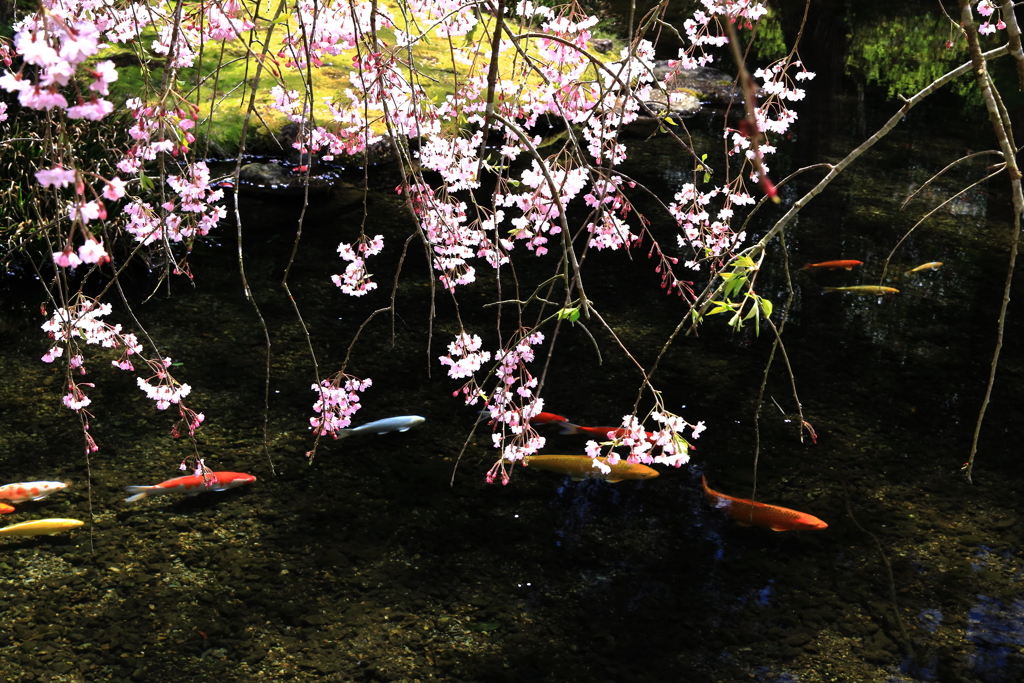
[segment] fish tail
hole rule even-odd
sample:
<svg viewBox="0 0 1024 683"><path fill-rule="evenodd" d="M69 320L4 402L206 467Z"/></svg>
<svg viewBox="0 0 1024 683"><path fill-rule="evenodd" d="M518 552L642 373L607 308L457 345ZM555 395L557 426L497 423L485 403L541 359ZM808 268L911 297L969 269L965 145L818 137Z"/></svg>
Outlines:
<svg viewBox="0 0 1024 683"><path fill-rule="evenodd" d="M341 429L336 431L334 435L336 439L340 439L348 437L355 433L355 429Z"/></svg>
<svg viewBox="0 0 1024 683"><path fill-rule="evenodd" d="M147 497L148 492L156 487L133 485L125 488L126 492L133 495L125 499L125 502L132 502Z"/></svg>
<svg viewBox="0 0 1024 683"><path fill-rule="evenodd" d="M840 291L839 290L839 288L835 287L824 287L824 293Z"/></svg>
<svg viewBox="0 0 1024 683"><path fill-rule="evenodd" d="M808 263L803 267L799 269L801 271L810 269L812 266L813 265Z"/></svg>
<svg viewBox="0 0 1024 683"><path fill-rule="evenodd" d="M561 427L560 435L565 435L580 434L581 432L578 425L572 423L567 421L559 423Z"/></svg>

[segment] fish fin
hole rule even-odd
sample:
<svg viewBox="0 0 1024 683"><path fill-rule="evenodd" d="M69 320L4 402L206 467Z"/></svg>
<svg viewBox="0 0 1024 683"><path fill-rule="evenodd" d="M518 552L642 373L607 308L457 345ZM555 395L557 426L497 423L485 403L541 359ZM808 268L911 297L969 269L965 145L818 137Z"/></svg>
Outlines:
<svg viewBox="0 0 1024 683"><path fill-rule="evenodd" d="M788 529L784 527L781 528L773 526L769 528L773 531L778 532L787 531Z"/></svg>
<svg viewBox="0 0 1024 683"><path fill-rule="evenodd" d="M824 287L824 292L828 293L829 292L833 292L838 291L838 288L834 287Z"/></svg>
<svg viewBox="0 0 1024 683"><path fill-rule="evenodd" d="M619 478L612 479L610 478L605 480L609 482L610 483L618 483L621 481L623 481L623 479L617 479Z"/></svg>
<svg viewBox="0 0 1024 683"><path fill-rule="evenodd" d="M125 499L125 502L132 502L147 497L149 491L152 487L144 486L126 486L126 493L135 494Z"/></svg>
<svg viewBox="0 0 1024 683"><path fill-rule="evenodd" d="M736 522L739 526L750 527L752 526L752 524L745 522L737 520Z"/></svg>
<svg viewBox="0 0 1024 683"><path fill-rule="evenodd" d="M405 428L397 430L401 433L401 432L405 432L409 430L411 428L407 427Z"/></svg>
<svg viewBox="0 0 1024 683"><path fill-rule="evenodd" d="M579 426L567 421L559 423L561 427L560 435L564 435L579 434Z"/></svg>
<svg viewBox="0 0 1024 683"><path fill-rule="evenodd" d="M850 271L852 271L853 266L848 266L850 267L846 267L845 270Z"/></svg>

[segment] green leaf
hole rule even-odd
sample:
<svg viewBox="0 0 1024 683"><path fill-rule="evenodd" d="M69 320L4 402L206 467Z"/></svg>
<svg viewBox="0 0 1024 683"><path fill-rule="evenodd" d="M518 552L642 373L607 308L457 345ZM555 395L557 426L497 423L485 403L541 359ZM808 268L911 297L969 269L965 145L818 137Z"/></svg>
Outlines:
<svg viewBox="0 0 1024 683"><path fill-rule="evenodd" d="M570 308L564 308L560 310L556 314L559 320L564 320L568 319L571 323L578 321L581 313L579 307L572 307Z"/></svg>
<svg viewBox="0 0 1024 683"><path fill-rule="evenodd" d="M749 279L745 276L740 276L738 277L734 277L727 279L724 289L724 294L726 298L731 298L737 295Z"/></svg>
<svg viewBox="0 0 1024 683"><path fill-rule="evenodd" d="M766 318L770 317L773 310L773 306L772 302L766 299L760 298L759 301L763 309Z"/></svg>
<svg viewBox="0 0 1024 683"><path fill-rule="evenodd" d="M732 305L728 303L724 302L712 302L715 306L715 308L709 311L706 315L710 316L732 310Z"/></svg>
<svg viewBox="0 0 1024 683"><path fill-rule="evenodd" d="M670 125L675 126L679 125L669 116L667 116L662 119L662 120Z"/></svg>
<svg viewBox="0 0 1024 683"><path fill-rule="evenodd" d="M155 186L154 185L153 180L146 175L142 173L139 178L142 189L147 190L153 190Z"/></svg>

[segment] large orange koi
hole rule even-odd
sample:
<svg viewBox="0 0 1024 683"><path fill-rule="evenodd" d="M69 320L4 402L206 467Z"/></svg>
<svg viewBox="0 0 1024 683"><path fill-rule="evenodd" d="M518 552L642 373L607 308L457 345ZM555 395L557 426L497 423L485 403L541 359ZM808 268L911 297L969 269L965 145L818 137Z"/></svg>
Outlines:
<svg viewBox="0 0 1024 683"><path fill-rule="evenodd" d="M854 267L862 264L864 262L857 260L835 260L812 264L807 264L799 270L821 270L825 269L832 270L841 269L850 270Z"/></svg>
<svg viewBox="0 0 1024 683"><path fill-rule="evenodd" d="M209 491L222 491L254 482L257 478L251 474L232 472L208 472L205 479L200 475L185 476L174 478L152 486L133 485L126 487L126 492L132 495L124 500L131 502L150 496L182 493L188 496L192 496Z"/></svg>
<svg viewBox="0 0 1024 683"><path fill-rule="evenodd" d="M775 531L798 530L812 530L825 529L828 525L821 520L809 514L786 508L745 499L736 498L711 490L706 483L706 478L702 475L702 484L706 500L710 505L722 509L732 518L742 525L767 527Z"/></svg>

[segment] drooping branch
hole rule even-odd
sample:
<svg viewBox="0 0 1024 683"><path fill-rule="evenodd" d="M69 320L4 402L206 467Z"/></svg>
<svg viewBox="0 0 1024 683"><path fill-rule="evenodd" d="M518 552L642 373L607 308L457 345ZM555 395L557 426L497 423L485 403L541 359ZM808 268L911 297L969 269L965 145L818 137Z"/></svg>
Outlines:
<svg viewBox="0 0 1024 683"><path fill-rule="evenodd" d="M966 34L971 56L971 63L989 115L990 121L1002 152L1011 183L1014 217L1009 260L997 328L997 336L986 389L974 431L969 459L963 468L965 477L971 482L981 429L986 411L990 401L1001 351L1021 226L1021 215L1024 210L1024 195L1022 191L1021 174L1016 162L1016 150L1012 141L1012 129L1004 108L1000 104L979 45L977 27L974 23L970 4L965 0L960 0L961 24ZM1015 24L1011 2L1009 20ZM1017 52L1020 50L1019 33L1017 29ZM1021 60L1018 56L1018 69Z"/></svg>

